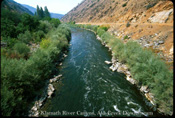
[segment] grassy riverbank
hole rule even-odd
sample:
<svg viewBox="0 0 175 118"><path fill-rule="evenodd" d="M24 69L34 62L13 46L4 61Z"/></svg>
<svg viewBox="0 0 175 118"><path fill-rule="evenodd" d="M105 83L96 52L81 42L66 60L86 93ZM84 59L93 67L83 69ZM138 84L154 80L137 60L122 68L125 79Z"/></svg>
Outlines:
<svg viewBox="0 0 175 118"><path fill-rule="evenodd" d="M1 114L4 116L21 116L27 115L29 108L34 100L37 99L46 83L46 80L50 79L54 74L56 70L56 64L60 59L62 52L68 47L68 43L71 38L71 33L69 28L65 25L60 23L59 19L39 19L35 16L31 16L27 14L23 14L21 15L15 12L13 12L6 10L2 10L1 27L1 41L4 45L1 48Z"/></svg>
<svg viewBox="0 0 175 118"><path fill-rule="evenodd" d="M114 53L115 58L118 58L120 62L124 63L128 66L133 77L135 79L139 82L139 85L144 85L149 87L150 91L154 95L156 103L156 106L160 112L165 114L168 115L172 115L173 111L173 72L170 70L168 68L164 61L163 61L152 52L149 50L145 49L142 47L136 42L132 41L128 41L127 43L123 43L123 41L113 36L108 32L107 31L107 27L100 26L86 25L75 25L81 28L90 29L97 33L101 38L103 42L104 42L111 48L113 53Z"/></svg>

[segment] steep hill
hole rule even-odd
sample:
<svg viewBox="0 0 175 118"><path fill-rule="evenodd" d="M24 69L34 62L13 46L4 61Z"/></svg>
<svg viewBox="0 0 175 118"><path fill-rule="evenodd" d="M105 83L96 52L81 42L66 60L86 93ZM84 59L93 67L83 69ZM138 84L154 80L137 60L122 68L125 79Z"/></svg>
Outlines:
<svg viewBox="0 0 175 118"><path fill-rule="evenodd" d="M158 54L164 60L172 66L173 62L173 13L174 15L173 7L173 3L169 0L83 0L79 5L74 8L64 16L61 20L65 22L74 21L79 24L107 25L110 26L109 32L119 38L126 41L131 40L137 40L140 44L146 48L149 48ZM127 38L123 38L127 36Z"/></svg>
<svg viewBox="0 0 175 118"><path fill-rule="evenodd" d="M3 0L1 4L1 8L4 8L9 10L13 12L17 12L21 14L26 13L31 14L29 15L34 15L31 11L24 7L20 4L12 0Z"/></svg>
<svg viewBox="0 0 175 118"><path fill-rule="evenodd" d="M50 12L51 18L56 18L60 19L65 15L62 14L54 13ZM25 4L21 4L28 9L34 14L35 14L36 10L37 9L33 7Z"/></svg>
<svg viewBox="0 0 175 118"><path fill-rule="evenodd" d="M84 1L74 8L63 17L62 20L66 22L67 21L85 22L96 22L117 23L121 23L129 21L134 22L158 22L156 21L152 21L149 19L151 15L152 17L153 12L158 12L164 10L171 10L172 12L173 4L171 3L166 0L123 0L84 0ZM154 10L149 9L154 7L157 6L162 6ZM169 19L169 20L165 22L172 22L172 19Z"/></svg>

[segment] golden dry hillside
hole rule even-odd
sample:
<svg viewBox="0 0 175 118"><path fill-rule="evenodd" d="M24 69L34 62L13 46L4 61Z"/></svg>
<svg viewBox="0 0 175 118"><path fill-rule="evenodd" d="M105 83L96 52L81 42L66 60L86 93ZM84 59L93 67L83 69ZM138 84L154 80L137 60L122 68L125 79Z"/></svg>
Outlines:
<svg viewBox="0 0 175 118"><path fill-rule="evenodd" d="M171 65L173 64L173 13L173 3L169 0L83 0L79 5L74 8L64 16L61 20L65 22L74 21L78 24L83 24L102 25L106 25L110 26L109 32L119 38L126 41L129 40L136 40L143 46L152 50L162 57L163 60L166 60L167 63Z"/></svg>

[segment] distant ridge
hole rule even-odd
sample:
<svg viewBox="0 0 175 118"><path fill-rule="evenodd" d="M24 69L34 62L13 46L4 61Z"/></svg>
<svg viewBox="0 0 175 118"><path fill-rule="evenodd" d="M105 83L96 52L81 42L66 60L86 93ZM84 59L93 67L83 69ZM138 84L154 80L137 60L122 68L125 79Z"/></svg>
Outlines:
<svg viewBox="0 0 175 118"><path fill-rule="evenodd" d="M56 18L60 19L65 15L62 14L54 13L50 12L51 18ZM37 9L33 7L25 4L20 4L23 6L28 9L34 14L35 14L36 10Z"/></svg>
<svg viewBox="0 0 175 118"><path fill-rule="evenodd" d="M3 8L7 9L11 11L21 13L19 14L27 13L31 15L34 15L32 12L25 7L18 3L12 0L3 0L1 4L1 8Z"/></svg>

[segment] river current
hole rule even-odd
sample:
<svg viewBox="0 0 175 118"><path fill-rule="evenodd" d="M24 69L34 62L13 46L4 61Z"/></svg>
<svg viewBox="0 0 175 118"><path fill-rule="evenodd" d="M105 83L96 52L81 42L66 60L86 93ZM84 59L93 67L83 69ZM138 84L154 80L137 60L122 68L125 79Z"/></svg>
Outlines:
<svg viewBox="0 0 175 118"><path fill-rule="evenodd" d="M78 28L71 28L72 36L72 40L71 38L70 45L68 55L63 62L62 68L60 70L60 74L62 74L62 81L63 85L59 91L56 91L55 96L52 98L49 110L50 116L150 116L154 116L154 112L152 111L146 106L145 99L136 88L136 87L131 84L125 79L125 75L117 72L113 72L108 68L111 66L106 64L105 61L110 61L112 57L108 49L101 45L100 41L96 40L96 37L94 33L90 31Z"/></svg>

